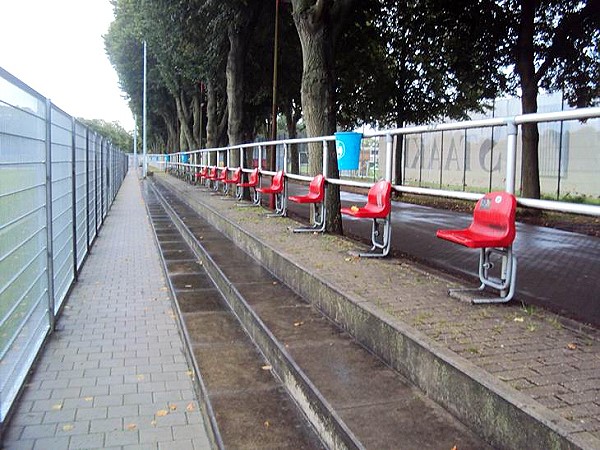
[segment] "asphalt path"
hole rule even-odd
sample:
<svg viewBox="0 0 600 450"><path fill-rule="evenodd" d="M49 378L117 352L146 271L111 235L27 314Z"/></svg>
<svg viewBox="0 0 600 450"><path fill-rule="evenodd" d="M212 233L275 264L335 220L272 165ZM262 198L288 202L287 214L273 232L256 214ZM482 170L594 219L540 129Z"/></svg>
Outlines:
<svg viewBox="0 0 600 450"><path fill-rule="evenodd" d="M517 234L513 248L518 261L517 285L514 301L521 301L527 304L540 306L571 318L600 327L600 239L585 235L521 223L517 223ZM392 254L407 256L425 264L465 278L478 286L478 251L436 238L436 229L446 229L466 228L472 219L469 214L392 201ZM371 221L343 216L344 234L370 243ZM366 195L342 192L341 199L343 206L362 205L366 202ZM288 209L292 215L308 221L309 207L288 201ZM307 192L306 186L288 183L288 195L297 195Z"/></svg>

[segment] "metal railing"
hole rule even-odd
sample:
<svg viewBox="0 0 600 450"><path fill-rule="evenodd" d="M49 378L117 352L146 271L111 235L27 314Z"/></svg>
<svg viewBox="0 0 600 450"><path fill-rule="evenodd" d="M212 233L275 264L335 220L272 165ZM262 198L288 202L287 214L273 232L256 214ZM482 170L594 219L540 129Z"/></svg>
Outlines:
<svg viewBox="0 0 600 450"><path fill-rule="evenodd" d="M74 282L128 169L126 156L106 139L58 108L47 99L0 67L0 362L0 426L3 424L32 364L53 327L65 299Z"/></svg>
<svg viewBox="0 0 600 450"><path fill-rule="evenodd" d="M385 138L385 147L384 178L391 181L396 178L394 171L396 154L394 140L409 135L491 128L503 128L507 135L504 152L504 166L506 171L504 175L504 190L515 194L517 178L517 153L519 125L527 123L539 123L563 121L582 120L600 117L600 107L569 110L551 113L541 113L503 117L391 129L363 133L363 138ZM279 151L283 153L283 168L288 178L307 181L312 178L289 172L288 149L290 145L320 142L325 150L328 142L335 140L335 136L325 136L315 138L293 139L253 143L219 148L215 148L173 153L168 155L152 155L154 162L166 168L182 171L192 171L206 165L215 165L215 161L221 161L220 165L230 167L232 152L240 152L239 157L240 165L246 173L251 169L244 167L245 154L251 151L261 174L274 175L273 171L263 170L263 158L268 147L279 147ZM600 216L600 206L585 204L524 198L517 198L519 206L551 211ZM439 196L458 199L477 200L484 195L480 192L472 192L419 187L404 184L392 186L395 191L422 195ZM327 183L369 188L373 183L341 178L327 178ZM337 163L328 160L326 151L323 151L323 173L327 173L328 164ZM595 150L600 153L600 147Z"/></svg>

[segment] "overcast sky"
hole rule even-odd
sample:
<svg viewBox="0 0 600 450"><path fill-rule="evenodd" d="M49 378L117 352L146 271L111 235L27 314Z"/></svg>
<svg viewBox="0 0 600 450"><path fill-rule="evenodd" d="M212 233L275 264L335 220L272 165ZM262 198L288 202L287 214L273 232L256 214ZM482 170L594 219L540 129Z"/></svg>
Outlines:
<svg viewBox="0 0 600 450"><path fill-rule="evenodd" d="M118 120L126 130L133 130L133 118L118 84L118 78L105 53L102 35L106 33L113 18L113 10L109 0L1 0L0 51L0 66L51 100L60 108L71 115L88 119L103 119L110 122Z"/></svg>

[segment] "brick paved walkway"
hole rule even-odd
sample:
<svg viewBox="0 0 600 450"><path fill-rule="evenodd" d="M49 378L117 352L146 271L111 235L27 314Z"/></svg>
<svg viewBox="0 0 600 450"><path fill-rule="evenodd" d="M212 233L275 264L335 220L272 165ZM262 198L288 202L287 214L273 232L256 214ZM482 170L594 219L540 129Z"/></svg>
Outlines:
<svg viewBox="0 0 600 450"><path fill-rule="evenodd" d="M136 176L130 171L123 185L59 320L55 331L42 354L15 412L5 431L3 447L7 449L76 449L91 448L206 449L210 448L197 402L165 281Z"/></svg>

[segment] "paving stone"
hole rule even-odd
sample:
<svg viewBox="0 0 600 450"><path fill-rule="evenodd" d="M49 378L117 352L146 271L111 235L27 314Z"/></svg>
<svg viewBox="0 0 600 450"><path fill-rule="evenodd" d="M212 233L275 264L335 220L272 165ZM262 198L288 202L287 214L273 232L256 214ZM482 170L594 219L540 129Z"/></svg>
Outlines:
<svg viewBox="0 0 600 450"><path fill-rule="evenodd" d="M71 436L69 443L69 450L87 449L100 448L104 447L104 439L105 435L102 433L91 433L87 434Z"/></svg>
<svg viewBox="0 0 600 450"><path fill-rule="evenodd" d="M20 439L34 439L48 437L53 437L55 434L57 426L56 424L43 424L39 425L29 425L24 427L21 434Z"/></svg>
<svg viewBox="0 0 600 450"><path fill-rule="evenodd" d="M61 449L68 449L70 437L62 437L46 438L35 440L34 450L38 450Z"/></svg>

